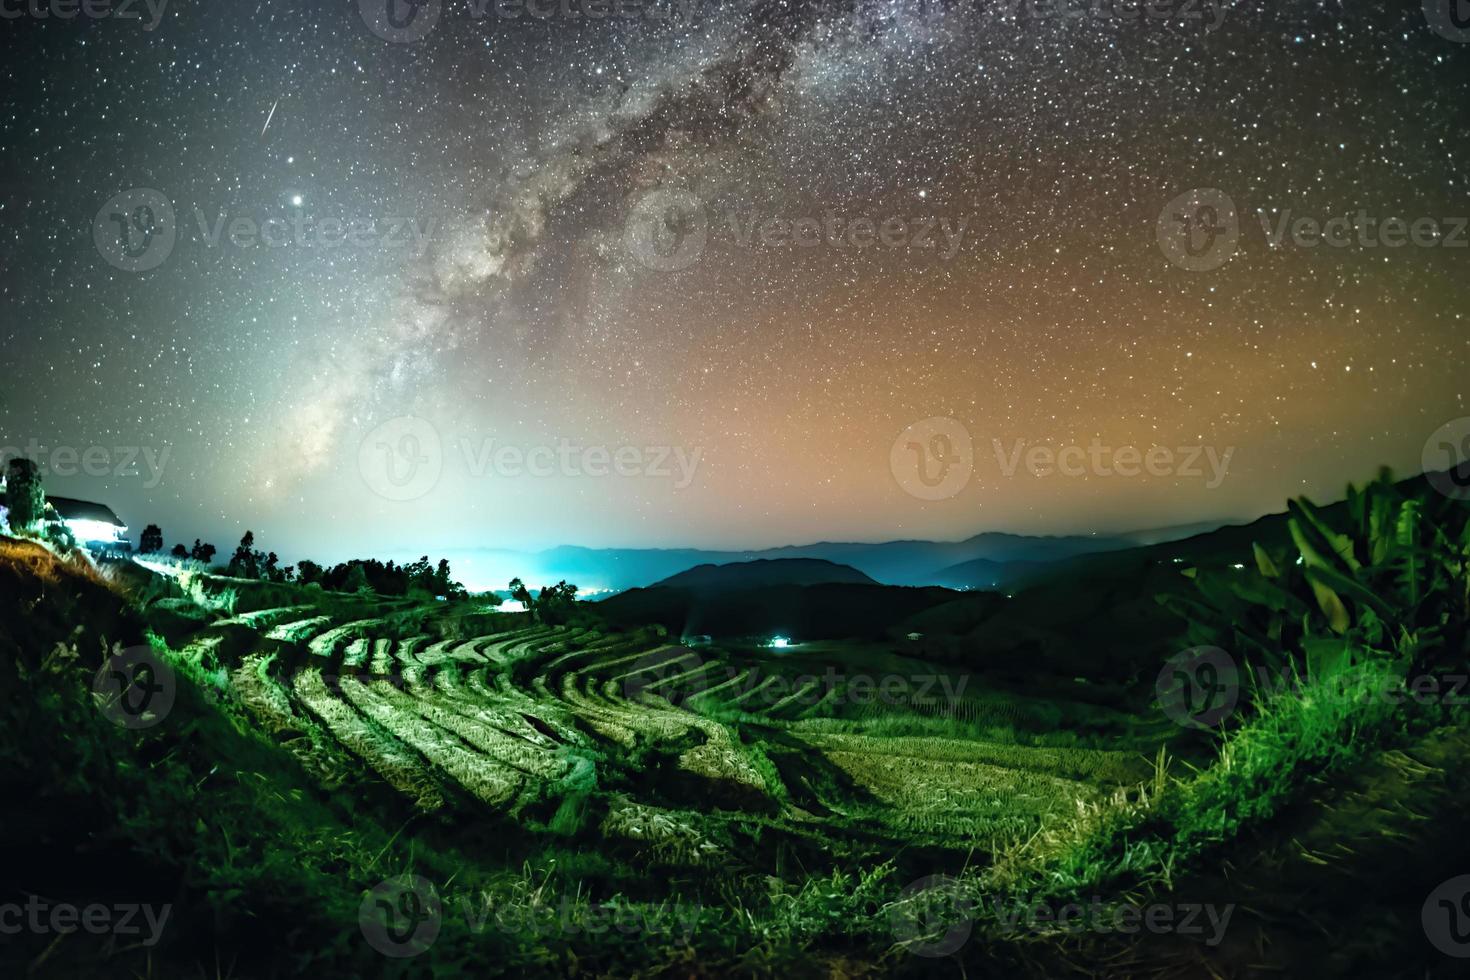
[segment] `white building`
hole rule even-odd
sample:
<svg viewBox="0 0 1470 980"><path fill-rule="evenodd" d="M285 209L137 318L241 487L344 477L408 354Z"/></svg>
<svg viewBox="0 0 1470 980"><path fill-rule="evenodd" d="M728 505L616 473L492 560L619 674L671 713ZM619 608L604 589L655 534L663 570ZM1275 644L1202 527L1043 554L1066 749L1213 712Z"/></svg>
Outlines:
<svg viewBox="0 0 1470 980"><path fill-rule="evenodd" d="M93 550L118 551L131 551L132 545L126 536L128 528L107 505L65 497L48 496L46 500L48 507L69 529L79 544ZM8 531L8 510L4 503L4 483L0 480L0 531Z"/></svg>

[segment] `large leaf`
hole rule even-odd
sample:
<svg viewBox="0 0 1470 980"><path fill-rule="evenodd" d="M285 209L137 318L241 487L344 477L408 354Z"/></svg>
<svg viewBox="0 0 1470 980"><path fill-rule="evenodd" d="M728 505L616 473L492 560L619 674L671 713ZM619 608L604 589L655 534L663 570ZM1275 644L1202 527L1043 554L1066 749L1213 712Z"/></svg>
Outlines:
<svg viewBox="0 0 1470 980"><path fill-rule="evenodd" d="M1380 487L1375 487L1371 498L1368 529L1369 543L1369 559L1374 566L1386 564L1396 542L1395 514L1396 516L1395 502L1386 490Z"/></svg>
<svg viewBox="0 0 1470 980"><path fill-rule="evenodd" d="M1248 597L1242 596L1238 574L1206 571L1197 576L1196 585L1209 603L1233 620L1239 621L1247 617L1255 603Z"/></svg>
<svg viewBox="0 0 1470 980"><path fill-rule="evenodd" d="M1157 597L1159 602L1168 610L1191 624L1198 624L1227 635L1233 628L1233 619L1212 606L1193 596L1174 594L1165 594Z"/></svg>
<svg viewBox="0 0 1470 980"><path fill-rule="evenodd" d="M1398 555L1399 581L1406 594L1406 598L1410 608L1418 607L1422 594L1424 567L1418 544L1421 524L1421 513L1418 501L1410 500L1399 511L1396 529L1396 551Z"/></svg>
<svg viewBox="0 0 1470 980"><path fill-rule="evenodd" d="M1383 620L1392 620L1395 615L1391 605L1369 588L1358 581L1329 568L1317 567L1307 567L1305 574L1309 581L1326 586L1337 594L1369 607Z"/></svg>
<svg viewBox="0 0 1470 980"><path fill-rule="evenodd" d="M1309 582L1322 612L1326 618L1330 628L1339 635L1345 634L1351 626L1351 617L1344 603L1334 590L1318 581L1309 577Z"/></svg>
<svg viewBox="0 0 1470 980"><path fill-rule="evenodd" d="M1309 608L1302 600L1285 588L1269 580L1242 574L1227 583L1235 595L1253 605L1263 607L1275 612L1286 612L1297 618Z"/></svg>
<svg viewBox="0 0 1470 980"><path fill-rule="evenodd" d="M1315 564L1336 568L1347 573L1355 572L1361 565L1354 555L1352 541L1348 536L1339 534L1326 525L1311 502L1304 497L1289 501L1288 508L1291 518L1289 525L1293 539L1307 564Z"/></svg>
<svg viewBox="0 0 1470 980"><path fill-rule="evenodd" d="M1261 575L1269 579L1278 579L1282 576L1278 567L1271 557L1259 543L1253 543L1253 550L1257 567Z"/></svg>

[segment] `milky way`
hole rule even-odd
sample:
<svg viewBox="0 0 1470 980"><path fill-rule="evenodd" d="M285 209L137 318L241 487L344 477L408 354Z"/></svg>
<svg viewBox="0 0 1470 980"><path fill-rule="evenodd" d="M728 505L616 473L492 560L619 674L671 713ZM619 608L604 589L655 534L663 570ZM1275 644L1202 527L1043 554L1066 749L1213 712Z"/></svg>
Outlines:
<svg viewBox="0 0 1470 980"><path fill-rule="evenodd" d="M248 526L289 555L556 543L749 546L829 538L958 537L982 530L1107 531L1259 515L1298 492L1330 497L1383 464L1415 472L1436 429L1464 416L1468 250L1453 247L1454 216L1466 215L1469 34L1419 5L1160 3L1133 17L1122 3L623 3L623 18L576 17L572 2L539 19L448 0L405 21L416 38L389 39L371 3L172 3L152 19L0 19L8 99L0 124L8 177L0 196L0 332L9 369L0 396L7 445L169 452L161 473L80 472L51 457L57 491L113 502L133 524L162 523L169 538L230 540ZM138 188L160 195L176 216L176 239L156 267L133 272L105 240L137 216ZM1301 240L1290 222L1359 216L1431 222L1436 235L1395 248L1350 234L1341 246ZM1173 238L1201 201L1235 209L1237 242ZM1075 474L1033 464L1071 448L1088 462ZM1169 451L1133 476L1118 451ZM363 229L354 241L333 243L332 222Z"/></svg>

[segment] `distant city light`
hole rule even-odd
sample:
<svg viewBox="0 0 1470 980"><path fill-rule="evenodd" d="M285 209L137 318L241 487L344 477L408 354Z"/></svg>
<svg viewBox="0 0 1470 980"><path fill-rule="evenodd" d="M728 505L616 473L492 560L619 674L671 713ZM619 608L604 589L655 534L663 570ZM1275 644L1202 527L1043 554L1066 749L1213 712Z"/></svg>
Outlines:
<svg viewBox="0 0 1470 980"><path fill-rule="evenodd" d="M770 646L777 649L784 649L790 646L790 639L786 637L777 636L772 638Z"/></svg>

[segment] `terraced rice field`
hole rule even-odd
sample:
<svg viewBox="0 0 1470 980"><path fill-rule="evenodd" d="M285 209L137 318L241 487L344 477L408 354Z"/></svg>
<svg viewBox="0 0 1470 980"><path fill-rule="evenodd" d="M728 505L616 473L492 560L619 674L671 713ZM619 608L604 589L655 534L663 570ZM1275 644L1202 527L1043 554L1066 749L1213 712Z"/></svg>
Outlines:
<svg viewBox="0 0 1470 980"><path fill-rule="evenodd" d="M602 791L610 800L599 812L601 834L645 848L659 860L698 863L719 859L719 847L703 834L712 820L799 829L819 818L867 841L961 849L994 844L997 835L1026 836L1048 817L1148 777L1142 753L985 739L977 723L1026 712L985 691L937 704L935 694L862 703L844 675L812 676L781 661L672 645L654 629L621 633L527 624L522 616L486 617L504 629L470 637L441 629L432 609L420 618L424 631L405 634L401 621L299 606L252 611L215 624L256 630L260 648L229 669L238 701L260 726L328 782L348 769L380 782L425 813L485 809L510 816L551 811L570 798ZM881 729L895 718L906 718L921 731L897 736Z"/></svg>

